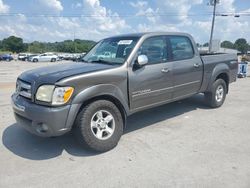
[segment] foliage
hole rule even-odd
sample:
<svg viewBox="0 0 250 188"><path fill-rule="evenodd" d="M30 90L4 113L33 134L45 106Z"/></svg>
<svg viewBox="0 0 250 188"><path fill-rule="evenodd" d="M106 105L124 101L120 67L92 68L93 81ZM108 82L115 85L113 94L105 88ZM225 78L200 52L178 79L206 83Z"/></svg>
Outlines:
<svg viewBox="0 0 250 188"><path fill-rule="evenodd" d="M29 44L28 45L28 51L30 52L37 53L41 53L45 52L45 46L43 45L44 44L37 41L35 41Z"/></svg>
<svg viewBox="0 0 250 188"><path fill-rule="evenodd" d="M234 43L233 43L230 41L224 41L221 43L221 47L224 48L234 49Z"/></svg>
<svg viewBox="0 0 250 188"><path fill-rule="evenodd" d="M198 43L196 43L197 47L202 47L202 44Z"/></svg>
<svg viewBox="0 0 250 188"><path fill-rule="evenodd" d="M238 39L237 39L234 44L234 48L238 50L243 53L246 53L247 52L249 48L249 44L247 43L246 39L242 38Z"/></svg>
<svg viewBox="0 0 250 188"><path fill-rule="evenodd" d="M2 41L0 46L1 48L1 50L9 51L18 53L24 51L26 51L27 47L28 46L23 43L23 39L18 37L12 36L11 36L7 38Z"/></svg>
<svg viewBox="0 0 250 188"><path fill-rule="evenodd" d="M239 51L244 54L248 53L246 52L250 50L250 44L248 44L246 39L242 38L240 38L238 39L233 43L229 41L224 41L221 43L221 47L226 48L235 49Z"/></svg>
<svg viewBox="0 0 250 188"><path fill-rule="evenodd" d="M38 41L33 42L28 45L28 51L31 52L35 53L52 52L57 52L76 53L81 53L89 51L91 47L96 43L93 41L83 40L77 39L74 41L70 40L66 40L62 42L47 43L41 42L36 42Z"/></svg>
<svg viewBox="0 0 250 188"><path fill-rule="evenodd" d="M23 39L13 36L11 36L7 38L0 41L0 51L10 51L14 53L25 52L38 53L51 52L55 52L76 53L81 53L89 51L90 49L95 43L94 41L86 40L75 39L75 41L70 40L66 40L61 42L53 42L55 43L47 42L40 42L36 41L29 43L23 43Z"/></svg>
<svg viewBox="0 0 250 188"><path fill-rule="evenodd" d="M203 47L208 47L209 45L209 43L207 42L203 44Z"/></svg>

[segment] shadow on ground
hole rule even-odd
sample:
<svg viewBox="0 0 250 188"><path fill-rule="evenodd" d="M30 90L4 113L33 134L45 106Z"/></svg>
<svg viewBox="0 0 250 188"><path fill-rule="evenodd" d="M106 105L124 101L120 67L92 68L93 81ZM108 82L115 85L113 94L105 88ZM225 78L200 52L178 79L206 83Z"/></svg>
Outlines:
<svg viewBox="0 0 250 188"><path fill-rule="evenodd" d="M99 154L97 153L88 151L82 148L75 140L75 139L71 133L59 137L53 138L43 138L32 135L16 124L12 124L4 130L2 137L2 141L4 146L9 150L20 157L29 159L34 160L44 160L56 157L60 155L65 150L70 154L74 156L81 156L86 157L91 156ZM203 95L196 95L192 97L181 101L180 101L158 107L135 114L128 118L127 126L125 132L125 134L133 131L139 129L149 126L155 123L163 121L185 113L191 111L198 109L207 109L204 103Z"/></svg>

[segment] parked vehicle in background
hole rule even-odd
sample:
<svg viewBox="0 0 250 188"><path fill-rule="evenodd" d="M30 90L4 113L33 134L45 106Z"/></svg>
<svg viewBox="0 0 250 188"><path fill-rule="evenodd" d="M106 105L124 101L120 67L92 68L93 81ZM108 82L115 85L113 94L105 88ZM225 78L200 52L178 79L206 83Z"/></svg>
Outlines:
<svg viewBox="0 0 250 188"><path fill-rule="evenodd" d="M82 61L82 60L86 53L81 53L83 54L79 54L74 58L72 59L73 61L78 62Z"/></svg>
<svg viewBox="0 0 250 188"><path fill-rule="evenodd" d="M18 60L25 61L27 61L30 54L26 53L21 53L19 54L18 55Z"/></svg>
<svg viewBox="0 0 250 188"><path fill-rule="evenodd" d="M73 56L73 54L69 53L64 54L60 55L63 60L71 60Z"/></svg>
<svg viewBox="0 0 250 188"><path fill-rule="evenodd" d="M3 61L12 61L14 59L12 55L10 54L2 54L4 55L0 55L0 60Z"/></svg>
<svg viewBox="0 0 250 188"><path fill-rule="evenodd" d="M59 62L60 61L64 59L64 54L62 53L58 53L57 55L58 57Z"/></svg>
<svg viewBox="0 0 250 188"><path fill-rule="evenodd" d="M34 56L30 58L30 61L35 62L54 62L58 60L59 59L58 56L52 53L46 53L42 54L39 55L35 56Z"/></svg>
<svg viewBox="0 0 250 188"><path fill-rule="evenodd" d="M32 133L40 136L47 137L63 135L73 129L76 137L83 146L98 151L106 151L115 147L123 133L126 123L126 118L133 113L189 97L198 93L204 93L207 104L214 109L220 107L224 102L229 89L229 84L236 81L238 67L237 56L233 54L199 54L195 41L189 34L177 33L157 32L153 33L143 33L115 36L100 41L83 57L83 63L76 63L45 67L25 72L18 77L16 91L12 96L12 102L15 118L18 123Z"/></svg>
<svg viewBox="0 0 250 188"><path fill-rule="evenodd" d="M38 54L30 54L29 56L28 54L27 61L31 61L33 57L38 56Z"/></svg>

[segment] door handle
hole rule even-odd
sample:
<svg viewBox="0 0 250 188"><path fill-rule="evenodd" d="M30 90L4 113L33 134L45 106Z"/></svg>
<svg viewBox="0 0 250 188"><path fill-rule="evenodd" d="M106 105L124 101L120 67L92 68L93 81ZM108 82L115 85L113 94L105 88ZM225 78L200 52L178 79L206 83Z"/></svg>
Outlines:
<svg viewBox="0 0 250 188"><path fill-rule="evenodd" d="M168 68L164 68L160 71L163 73L168 73L170 70Z"/></svg>
<svg viewBox="0 0 250 188"><path fill-rule="evenodd" d="M201 65L199 63L195 63L193 66L196 68L197 68Z"/></svg>

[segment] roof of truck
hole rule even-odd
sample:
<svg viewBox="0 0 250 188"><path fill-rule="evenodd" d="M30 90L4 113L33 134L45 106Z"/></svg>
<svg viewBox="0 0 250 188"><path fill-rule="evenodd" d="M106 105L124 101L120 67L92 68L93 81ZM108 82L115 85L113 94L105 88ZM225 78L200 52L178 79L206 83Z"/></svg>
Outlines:
<svg viewBox="0 0 250 188"><path fill-rule="evenodd" d="M141 33L136 33L124 34L113 36L110 37L138 37L147 36L162 35L175 35L186 36L190 36L188 37L192 36L187 33L177 32L143 32Z"/></svg>

